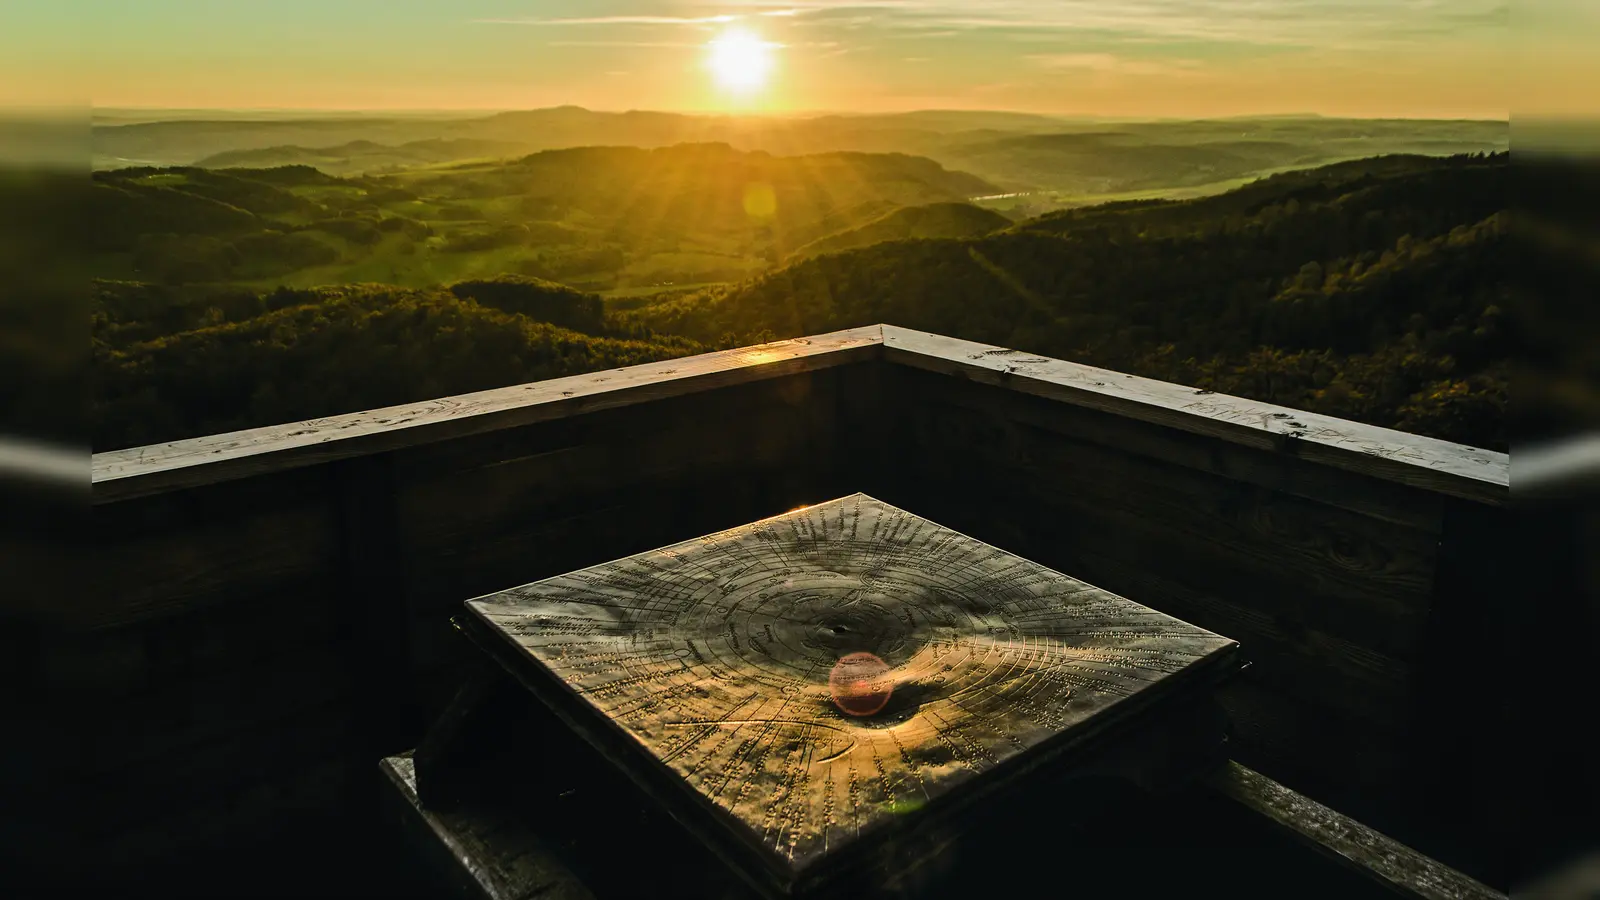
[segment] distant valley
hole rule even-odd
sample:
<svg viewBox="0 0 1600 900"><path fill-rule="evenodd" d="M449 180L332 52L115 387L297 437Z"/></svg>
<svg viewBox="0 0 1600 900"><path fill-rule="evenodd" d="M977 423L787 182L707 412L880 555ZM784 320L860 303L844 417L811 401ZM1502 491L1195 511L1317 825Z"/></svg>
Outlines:
<svg viewBox="0 0 1600 900"><path fill-rule="evenodd" d="M711 143L657 148L592 148L541 152L517 160L427 165L386 175L334 176L304 165L261 169L123 169L95 175L93 359L97 450L358 410L882 321L984 341L1481 446L1504 448L1511 336L1505 312L1515 300L1505 219L1507 154L1388 155L1281 173L1196 199L1131 199L1022 217L964 203L962 197L1000 192L994 183L925 158L899 154L829 153L784 157Z"/></svg>
<svg viewBox="0 0 1600 900"><path fill-rule="evenodd" d="M597 291L635 291L742 280L780 262L798 249L868 223L899 208L959 201L998 190L994 184L918 156L840 152L784 157L735 150L725 144L688 144L652 149L617 147L543 151L515 160L420 166L392 174L339 177L302 163L271 168L127 168L95 173L93 203L99 225L92 236L92 273L100 277L171 284L221 283L298 287L366 281L421 286L505 272L546 278Z"/></svg>
<svg viewBox="0 0 1600 900"><path fill-rule="evenodd" d="M1504 121L1450 120L1365 120L1288 116L1188 121L1124 122L997 112L925 111L886 115L790 117L703 116L653 112L610 113L563 107L468 117L228 118L145 121L100 120L92 131L93 159L99 169L131 166L269 167L302 163L338 175L382 174L439 163L508 159L543 150L600 146L663 147L686 143L724 143L736 149L788 156L847 151L925 156L950 169L968 172L1002 188L995 193L1022 193L1002 204L1022 216L1149 191L1221 192L1246 179L1290 169L1387 154L1446 155L1507 150L1510 126Z"/></svg>
<svg viewBox="0 0 1600 900"><path fill-rule="evenodd" d="M187 115L167 121L104 116L95 124L90 239L98 450L319 416L878 322L905 325L1470 443L1503 448L1508 359L1507 122L1267 118L1116 123L986 111L780 118L596 112L568 107L490 115L259 117Z"/></svg>

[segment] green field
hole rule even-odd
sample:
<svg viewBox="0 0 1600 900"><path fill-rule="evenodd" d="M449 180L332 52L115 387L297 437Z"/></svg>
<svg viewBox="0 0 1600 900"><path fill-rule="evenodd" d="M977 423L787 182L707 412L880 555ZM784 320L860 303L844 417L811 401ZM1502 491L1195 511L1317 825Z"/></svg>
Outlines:
<svg viewBox="0 0 1600 900"><path fill-rule="evenodd" d="M955 203L994 186L924 158L884 154L823 154L790 158L742 152L724 145L684 145L666 149L598 148L552 151L512 161L434 164L382 176L335 177L310 167L125 169L96 173L94 197L110 227L97 233L90 272L97 277L171 284L229 284L260 289L371 282L420 287L507 273L543 278L598 292L630 294L744 280L768 269L797 247L860 223L884 210L927 203Z"/></svg>
<svg viewBox="0 0 1600 900"><path fill-rule="evenodd" d="M1016 220L1104 202L1212 196L1280 172L1386 153L1439 155L1503 150L1509 141L1507 123L1297 118L1108 123L956 112L766 122L662 115L643 121L569 108L481 117L97 123L92 135L100 159L151 159L185 164L166 168L113 168L95 173L96 197L111 226L91 243L92 276L170 284L229 284L259 289L365 282L421 287L505 273L550 279L618 299L744 281L802 256L909 238L977 236L1000 225L985 210Z"/></svg>

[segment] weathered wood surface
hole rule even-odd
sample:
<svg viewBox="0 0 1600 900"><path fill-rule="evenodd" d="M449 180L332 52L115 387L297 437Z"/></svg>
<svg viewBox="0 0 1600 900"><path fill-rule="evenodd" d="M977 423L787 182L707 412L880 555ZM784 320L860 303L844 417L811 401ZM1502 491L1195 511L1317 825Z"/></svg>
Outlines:
<svg viewBox="0 0 1600 900"><path fill-rule="evenodd" d="M1392 888L1397 894L1419 900L1506 900L1506 896L1368 827L1233 761L1208 779L1211 788L1306 841L1321 852L1334 857Z"/></svg>
<svg viewBox="0 0 1600 900"><path fill-rule="evenodd" d="M1037 431L1103 447L1123 457L1153 460L1211 475L1245 490L1260 489L1307 500L1428 533L1440 531L1443 506L1452 499L1431 491L1329 466L1296 456L1218 439L1206 435L968 379L953 378L923 369L895 365L881 376L904 404L914 402L944 409L981 413L994 437L1001 440L1009 452L1018 453L1017 436ZM902 407L886 405L880 418L893 418Z"/></svg>
<svg viewBox="0 0 1600 900"><path fill-rule="evenodd" d="M572 714L627 733L644 752L630 765L666 769L687 789L672 802L703 804L727 829L723 842L746 849L779 894L815 889L875 857L936 813L949 825L957 807L1028 770L1046 767L1185 685L1229 672L1236 643L859 494L767 520L470 601L466 609L511 653L520 677L550 680L545 693L582 697ZM841 681L876 686L865 699L841 696ZM865 675L852 675L852 659L878 667Z"/></svg>
<svg viewBox="0 0 1600 900"><path fill-rule="evenodd" d="M1292 455L1380 478L1486 503L1503 504L1508 500L1509 455L1117 372L893 326L883 326L885 360L975 380L1251 446Z"/></svg>
<svg viewBox="0 0 1600 900"><path fill-rule="evenodd" d="M1100 853L1098 871L1076 873L1073 884L1120 883L1124 889L1141 881L1135 873L1118 872L1128 854L1149 853L1182 869L1187 890L1197 893L1213 891L1237 897L1278 896L1361 896L1361 881L1340 885L1339 877L1348 872L1376 888L1372 893L1421 900L1506 900L1506 895L1231 760L1203 778L1196 792L1157 799L1180 831L1188 829L1189 844L1181 857L1156 834L1120 827L1110 840L1124 843L1118 851ZM508 808L484 808L469 812L441 813L425 809L418 799L416 771L410 754L383 760L382 768L419 843L448 850L450 860L438 859L437 867L458 876L463 895L493 899L538 896L588 896L582 882L543 841L537 830L555 824L544 820L535 825ZM1008 865L1008 873L1020 884L1055 871L1072 854L1070 838L1054 860L1024 856ZM1292 839L1280 847L1261 840L1269 831ZM1222 804L1239 811L1239 816L1219 818ZM1296 873L1301 880L1281 880L1284 871ZM1324 872L1309 860L1328 859ZM1272 883L1272 869L1279 880L1265 892L1259 886ZM1027 840L1028 835L1012 833L1012 842ZM1292 860L1301 847L1307 861ZM1147 824L1148 809L1134 819ZM1038 870L1021 860L1035 860Z"/></svg>
<svg viewBox="0 0 1600 900"><path fill-rule="evenodd" d="M1414 689L1417 643L1438 618L1441 537L1450 490L1472 479L1408 460L1409 445L1344 466L1303 440L1279 446L1276 419L1259 426L1181 410L1193 391L1166 384L1160 402L1004 370L1005 354L952 362L934 354L963 344L896 348L884 366L874 329L779 344L775 359L738 351L514 388L393 410L270 429L95 456L91 591L43 592L27 600L69 630L42 630L27 665L100 729L63 763L103 790L93 797L106 837L155 852L291 803L345 802L312 795L338 781L347 764L362 744L350 726L378 683L352 679L355 646L385 647L397 683L415 684L424 714L442 705L461 663L447 623L462 598L591 565L862 489L936 518L959 515L975 535L1244 642L1259 662L1249 675L1263 702L1234 709L1256 749L1313 775L1346 772L1349 796L1387 799L1399 784L1400 733ZM1348 433L1390 441L1395 433L1337 422ZM296 786L262 793L249 778ZM923 379L916 394L903 393L902 377ZM1369 458L1413 475L1372 471ZM1478 496L1463 505L1501 512ZM379 635L372 612L390 611Z"/></svg>
<svg viewBox="0 0 1600 900"><path fill-rule="evenodd" d="M307 597L334 595L341 548L339 488L324 468L273 473L266 476L144 498L137 502L96 507L91 518L94 564L88 573L88 589L57 604L50 616L64 626L79 629L119 627L148 619L185 613L218 604L243 607L259 602L296 603Z"/></svg>
<svg viewBox="0 0 1600 900"><path fill-rule="evenodd" d="M948 376L910 366L890 366L883 405L887 431L905 448L883 471L880 496L968 533L1239 641L1254 666L1221 690L1221 699L1239 727L1235 753L1241 760L1497 885L1504 851L1480 839L1494 818L1484 813L1431 816L1440 795L1462 795L1458 768L1437 761L1463 759L1461 735L1494 709L1463 714L1479 697L1459 692L1457 674L1471 670L1474 648L1496 640L1480 628L1445 628L1493 600L1493 581L1462 570L1464 559L1494 565L1493 543L1507 539L1506 507L1465 500L1331 466L975 381L954 385ZM1478 513L1478 550L1461 553L1450 536L1464 511ZM1470 796L1479 797L1508 776L1479 766Z"/></svg>
<svg viewBox="0 0 1600 900"><path fill-rule="evenodd" d="M1276 648L1301 661L1293 668L1318 679L1331 670L1356 680L1329 685L1329 700L1371 708L1376 700L1393 709L1403 697L1406 661L1412 657L1428 618L1438 536L1434 528L1416 528L1120 449L1076 434L1072 418L1048 428L1019 422L1012 404L987 405L979 394L962 405L947 404L920 372L899 380L894 429L916 451L904 454L895 470L897 496L937 517L943 509L1035 558L1248 642L1252 657ZM1353 475L1347 495L1363 487Z"/></svg>
<svg viewBox="0 0 1600 900"><path fill-rule="evenodd" d="M869 327L540 382L383 409L97 454L92 459L93 500L97 503L502 429L578 414L871 359L882 349L890 361L980 380L1223 439L1366 472L1374 476L1491 503L1504 503L1509 469L1507 455L1152 380L892 326Z"/></svg>
<svg viewBox="0 0 1600 900"><path fill-rule="evenodd" d="M873 358L881 347L881 327L868 327L544 381L389 408L96 454L92 461L93 502L99 504L155 492L177 489L514 427L616 407L635 405L715 388L796 374Z"/></svg>
<svg viewBox="0 0 1600 900"><path fill-rule="evenodd" d="M836 461L849 448L834 440L835 371L809 373L565 421L413 449L397 454L397 504L401 536L416 594L457 603L470 582L487 584L481 593L604 560L581 560L552 552L562 546L553 526L561 520L583 520L576 535L633 531L644 541L659 527L679 527L673 516L641 516L650 497L698 491L701 498L684 509L692 518L702 509L753 510L748 494L770 492L796 498L794 505L827 499L817 488L832 479ZM524 539L538 534L539 544Z"/></svg>
<svg viewBox="0 0 1600 900"><path fill-rule="evenodd" d="M208 832L237 827L244 815L267 816L287 791L263 795L257 786L308 766L370 772L375 737L393 752L413 744L458 679L463 655L448 626L463 598L648 549L837 495L836 377L851 366L823 369L311 466L125 499L94 508L94 588L51 606L68 629L50 631L39 648L39 671L82 716L81 753L63 761L97 824L95 850L131 860L138 851L181 853ZM340 808L352 783L321 778L324 804Z"/></svg>

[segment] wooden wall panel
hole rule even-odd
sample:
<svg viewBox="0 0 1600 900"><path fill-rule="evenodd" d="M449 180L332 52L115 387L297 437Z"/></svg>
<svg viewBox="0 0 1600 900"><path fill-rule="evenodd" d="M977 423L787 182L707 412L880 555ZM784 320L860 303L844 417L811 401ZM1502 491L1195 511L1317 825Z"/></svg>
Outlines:
<svg viewBox="0 0 1600 900"><path fill-rule="evenodd" d="M227 833L241 835L307 809L346 810L378 758L411 746L454 689L463 655L448 620L470 597L735 525L844 493L837 433L842 368L824 368L427 444L352 457L332 454L328 462L163 492L127 491L94 507L95 587L41 642L38 668L60 695L83 702L67 776L90 822L78 835L87 851L128 866L181 854Z"/></svg>
<svg viewBox="0 0 1600 900"><path fill-rule="evenodd" d="M1460 563L1461 550L1443 553L1449 523L1469 509L1477 526L1477 558L1489 558L1504 510L1282 454L948 375L890 365L884 406L894 447L905 448L885 470L880 498L1240 641L1253 666L1224 695L1237 730L1235 757L1322 800L1444 853L1472 854L1468 820L1445 821L1428 807L1440 793L1470 783L1455 766L1439 766L1443 743L1462 739L1461 726L1440 729L1447 669L1465 659L1441 626L1487 604L1488 579L1469 577L1479 598L1442 598L1439 579ZM1453 632L1484 634L1482 623Z"/></svg>
<svg viewBox="0 0 1600 900"><path fill-rule="evenodd" d="M421 683L447 681L460 652L448 624L465 599L741 524L804 504L831 499L839 465L834 422L839 370L829 370L732 388L636 409L604 413L454 444L420 449L397 458L397 503L414 659ZM447 692L428 686L430 713Z"/></svg>
<svg viewBox="0 0 1600 900"><path fill-rule="evenodd" d="M340 546L337 511L324 469L288 472L95 507L91 522L95 562L90 589L60 610L61 625L94 629L126 625L216 605L234 606L256 600L300 599L330 590L329 576L336 570Z"/></svg>
<svg viewBox="0 0 1600 900"><path fill-rule="evenodd" d="M1454 686L1470 667L1460 647L1492 640L1496 619L1482 610L1510 588L1489 577L1484 563L1501 532L1494 458L1428 445L1441 471L1410 473L1400 456L1385 456L1381 430L1330 423L1315 435L1317 452L1301 456L1284 422L1260 427L1214 410L1195 428L1183 408L1145 408L1186 388L1098 383L1099 370L993 354L899 333L885 363L862 335L839 336L836 361L792 341L779 371L737 372L733 363L765 366L760 349L720 356L686 381L672 364L639 372L613 397L608 373L535 389L537 403L509 394L464 426L447 400L432 404L427 430L382 410L318 424L314 434L287 427L172 446L153 464L133 450L95 461L109 480L93 506L94 589L52 609L58 627L41 629L27 666L84 715L63 765L81 782L84 808L96 812L93 846L124 863L179 854L299 816L350 810L376 758L411 746L454 689L466 655L449 619L468 598L861 491L1239 640L1255 664L1226 694L1239 760L1336 807L1407 837L1417 805L1455 782L1494 787L1489 751L1428 776L1428 763L1471 732L1461 721L1474 707ZM282 441L294 465L280 470L255 438ZM328 447L347 424L367 442ZM1459 469L1476 481L1458 490L1440 488ZM952 361L928 355L948 345L966 354ZM207 468L212 445L234 462ZM1449 828L1415 829L1419 846Z"/></svg>

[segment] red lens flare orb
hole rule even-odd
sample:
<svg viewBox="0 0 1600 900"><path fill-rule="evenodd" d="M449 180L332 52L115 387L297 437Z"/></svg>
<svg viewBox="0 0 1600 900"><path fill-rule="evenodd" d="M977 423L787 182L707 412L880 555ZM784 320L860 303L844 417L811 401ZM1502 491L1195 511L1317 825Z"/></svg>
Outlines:
<svg viewBox="0 0 1600 900"><path fill-rule="evenodd" d="M830 694L836 706L847 715L859 717L872 715L883 709L890 699L893 689L889 665L871 652L855 652L840 658L830 672L829 681Z"/></svg>

